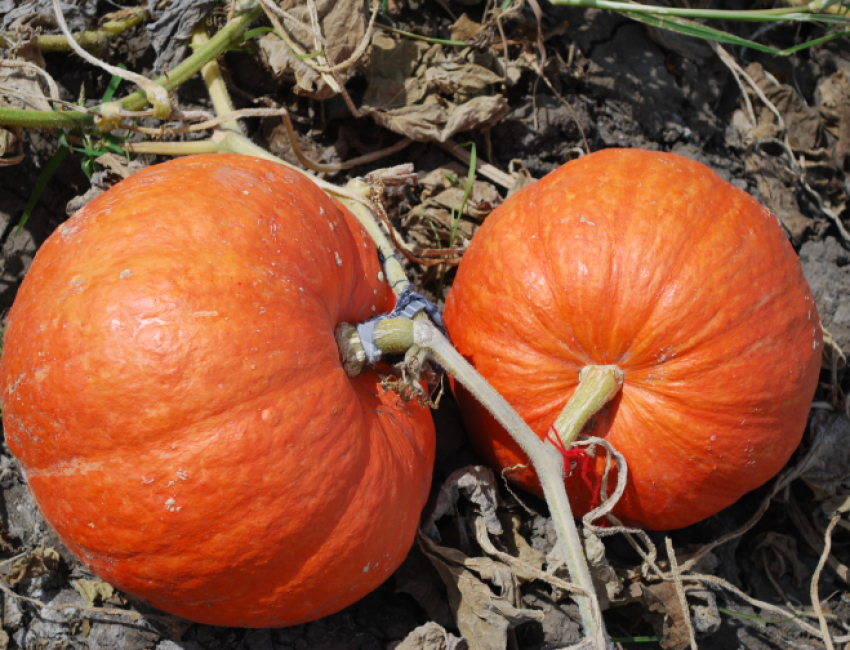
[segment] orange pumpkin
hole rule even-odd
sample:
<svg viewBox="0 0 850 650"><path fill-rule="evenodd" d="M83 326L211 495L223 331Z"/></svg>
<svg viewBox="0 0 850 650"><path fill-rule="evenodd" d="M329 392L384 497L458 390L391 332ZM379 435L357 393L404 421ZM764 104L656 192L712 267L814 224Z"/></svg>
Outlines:
<svg viewBox="0 0 850 650"><path fill-rule="evenodd" d="M543 438L574 391L582 366L616 364L625 373L621 393L587 425L626 456L629 467L627 489L614 514L629 524L655 529L677 529L712 515L777 474L800 442L818 377L822 342L818 313L798 261L776 218L750 197L701 164L676 155L638 150L607 150L573 161L507 200L484 223L465 254L446 305L445 321L454 344ZM460 388L461 410L468 430L479 451L495 468L510 468L506 475L524 488L540 492L539 484L522 451L479 403ZM604 466L604 451L591 462L592 482L577 467L567 479L567 489L579 515L586 512Z"/></svg>
<svg viewBox="0 0 850 650"><path fill-rule="evenodd" d="M374 245L351 214L302 176L275 163L238 156L215 155L180 159L139 172L90 203L56 231L40 249L10 313L0 369L5 439L25 470L29 487L44 516L70 550L104 580L169 612L203 623L249 627L294 625L336 612L380 585L408 553L429 490L435 441L429 410L384 393L376 370L349 379L340 363L333 330L340 321L360 322L385 309L386 292Z"/></svg>

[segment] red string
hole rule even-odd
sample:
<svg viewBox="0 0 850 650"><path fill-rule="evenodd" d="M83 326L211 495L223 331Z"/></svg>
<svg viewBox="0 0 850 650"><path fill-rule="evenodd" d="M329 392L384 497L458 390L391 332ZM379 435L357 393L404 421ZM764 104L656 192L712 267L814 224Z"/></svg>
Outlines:
<svg viewBox="0 0 850 650"><path fill-rule="evenodd" d="M573 463L579 469L582 482L587 486L591 497L589 503L591 511L600 504L601 482L595 471L591 457L584 449L578 448L567 449L561 439L553 424L545 437L560 451L564 458L564 467L565 477L569 478L574 470Z"/></svg>

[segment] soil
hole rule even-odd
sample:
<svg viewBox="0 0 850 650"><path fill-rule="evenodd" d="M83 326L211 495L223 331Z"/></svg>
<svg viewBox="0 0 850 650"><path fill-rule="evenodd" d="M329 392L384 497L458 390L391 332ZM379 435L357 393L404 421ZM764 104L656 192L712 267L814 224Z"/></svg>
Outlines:
<svg viewBox="0 0 850 650"><path fill-rule="evenodd" d="M841 39L785 58L727 48L783 113L792 149L808 161L804 171L790 167L779 133L770 129L770 116L750 93L758 123L741 126L747 112L733 74L705 43L653 30L616 15L596 10L565 9L544 4L542 30L547 34L545 71L560 98L527 66L505 92L510 110L490 130L457 134L456 142L475 141L479 157L504 170L521 167L537 179L577 155L577 148L637 147L676 152L707 164L727 180L764 202L780 219L800 257L824 324L840 350L850 353L850 214L847 210L846 118L830 99L836 86L845 103L850 96L841 76L850 70L850 42ZM18 582L16 592L65 609L47 609L4 595L0 647L35 649L57 648L191 650L344 650L393 648L416 628L434 619L456 634L444 588L420 550L415 547L404 565L378 591L336 615L297 627L271 630L226 629L159 617L142 603L113 596L106 605L132 608L151 617L135 622L77 610L85 602L71 581L93 577L59 542L33 505L16 462L5 446L0 461L0 557L12 558L41 546L58 550L61 560L42 575ZM761 602L809 608L809 584L819 556L796 524L791 505L811 514L825 496L801 480L777 497L754 529L715 550L713 572ZM24 132L25 161L0 172L0 313L4 320L39 245L68 216L67 205L91 189L78 154L69 155L49 182L24 228L17 226L38 179L57 147L55 133ZM354 119L339 96L318 100L296 94L292 79L274 76L254 47L222 57L237 108L276 103L291 109L301 150L315 160L336 163L394 143L398 138L367 117ZM716 591L720 625L698 626L697 641L703 650L813 648L824 646L790 623L766 624L763 618L777 618L722 590ZM568 599L553 600L551 588L536 581L522 587L522 606L543 611L543 620L523 623L508 633L508 648L555 650L580 641L576 609ZM481 19L484 3L447 1L410 6L393 2L383 23L448 39L455 14ZM448 394L434 414L439 439L433 494L456 469L481 463L465 436L456 405ZM622 600L605 613L609 631L626 648L655 648L664 632L664 615L640 600ZM759 507L767 492L766 486L705 522L671 533L676 549L692 550L741 527ZM70 54L46 54L47 68L67 101L103 95L109 77ZM850 380L836 351L835 373L827 362L815 403L819 426L850 429L843 411ZM519 515L529 544L544 553L552 548L553 535L545 504L531 495L520 495L528 511L501 485L504 508ZM157 58L144 24L114 40L104 57L150 76ZM421 179L437 168L450 168L458 162L435 143L418 142L378 163L382 167L412 161ZM297 162L277 117L244 120L251 139L287 160ZM850 621L850 583L829 568L820 578L820 592L838 623ZM410 190L390 213L403 236L418 242L430 237L411 215L424 200L424 189ZM759 32L758 41L780 49L821 34L815 27L778 25ZM413 265L409 268L421 291L441 304L452 279ZM536 57L536 19L528 5L511 25L511 35ZM609 562L623 572L640 560L621 537L605 540ZM195 79L177 92L183 110L210 107L203 84ZM368 94L368 75L360 68L346 84L356 105ZM832 553L841 564L850 563L848 530L837 530ZM425 605L415 585L424 580L435 590L437 600ZM338 183L371 170L363 166L326 177ZM459 233L468 240L484 217L465 219ZM750 39L760 26L727 24L725 28ZM88 3L100 16L116 8L109 0ZM0 560L0 572L9 573L13 562ZM850 476L850 467L832 467L841 476ZM745 8L743 3L727 0L725 8ZM143 165L161 160L142 155ZM777 552L777 539L791 554ZM663 534L651 537L663 547Z"/></svg>

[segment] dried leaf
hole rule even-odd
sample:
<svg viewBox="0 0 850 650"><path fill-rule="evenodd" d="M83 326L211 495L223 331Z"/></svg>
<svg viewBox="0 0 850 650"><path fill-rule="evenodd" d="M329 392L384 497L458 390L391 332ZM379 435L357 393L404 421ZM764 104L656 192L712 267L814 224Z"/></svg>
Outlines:
<svg viewBox="0 0 850 650"><path fill-rule="evenodd" d="M782 116L785 124L789 142L794 150L808 151L818 147L820 136L821 122L817 110L806 105L792 86L785 84L777 84L767 77L761 64L754 62L747 67L747 72ZM776 118L766 106L760 106L758 119L760 124L772 122Z"/></svg>
<svg viewBox="0 0 850 650"><path fill-rule="evenodd" d="M518 587L515 577L507 566L486 558L469 558L458 550L438 546L432 542L420 531L418 538L420 547L439 573L448 591L450 607L455 614L458 629L469 644L470 650L505 650L507 643L507 629L528 621L542 621L543 612L518 607ZM492 584L500 591L496 594L484 581Z"/></svg>
<svg viewBox="0 0 850 650"><path fill-rule="evenodd" d="M427 90L427 83L416 74L424 55L431 47L425 42L408 39L398 39L382 31L377 31L373 38L372 45L360 65L369 82L363 102L365 106L385 110L414 104L423 99Z"/></svg>
<svg viewBox="0 0 850 650"><path fill-rule="evenodd" d="M454 96L455 101L461 102L466 98L479 94L487 90L493 85L502 81L501 76L482 66L471 63L459 63L455 61L445 61L439 65L427 69L425 73L425 79L429 85L434 87L441 93Z"/></svg>
<svg viewBox="0 0 850 650"><path fill-rule="evenodd" d="M2 16L2 30L13 31L16 21L37 14L45 14L52 17L53 11L52 0L32 0L22 3L18 0L0 0L0 16ZM92 18L96 15L97 5L97 0L79 0L75 2L60 3L66 21L71 32L84 31L87 27L87 20Z"/></svg>
<svg viewBox="0 0 850 650"><path fill-rule="evenodd" d="M451 39L459 41L467 41L481 33L484 28L481 24L469 18L466 13L463 13L454 24L450 26Z"/></svg>
<svg viewBox="0 0 850 650"><path fill-rule="evenodd" d="M184 58L188 42L194 28L216 4L215 0L171 0L167 3L163 3L159 0L149 0L147 9L156 20L147 26L153 48L157 55L153 66L158 73L173 68Z"/></svg>
<svg viewBox="0 0 850 650"><path fill-rule="evenodd" d="M477 97L464 104L458 105L451 104L444 99L434 95L428 95L423 103L387 111L366 110L379 125L417 141L437 141L444 142L459 132L479 128L488 128L494 126L509 110L507 100L500 95Z"/></svg>
<svg viewBox="0 0 850 650"><path fill-rule="evenodd" d="M840 68L832 76L821 78L815 93L815 103L824 123L825 128L833 134L836 138L840 138L839 127L841 110L850 100L850 71Z"/></svg>
<svg viewBox="0 0 850 650"><path fill-rule="evenodd" d="M454 636L437 623L429 622L410 632L406 638L399 642L392 643L387 646L387 650L468 650L469 646L465 639Z"/></svg>
<svg viewBox="0 0 850 650"><path fill-rule="evenodd" d="M795 192L797 180L781 159L755 155L747 155L745 159L745 166L748 177L755 179L758 189L762 196L763 201L773 214L777 216L790 235L793 242L799 245L812 225L812 220L807 217L800 211Z"/></svg>
<svg viewBox="0 0 850 650"><path fill-rule="evenodd" d="M436 542L442 541L435 522L445 515L457 512L457 503L461 495L479 507L480 511L486 522L488 532L495 535L501 535L503 531L501 524L496 513L496 508L498 504L498 492L493 472L488 468L481 466L467 466L452 473L446 480L440 490L434 510L426 522L423 529L424 533Z"/></svg>
<svg viewBox="0 0 850 650"><path fill-rule="evenodd" d="M448 121L448 103L443 99L433 95L429 95L422 104L417 104L387 111L378 111L366 108L378 125L417 141L429 141L440 140L441 134L441 128Z"/></svg>
<svg viewBox="0 0 850 650"><path fill-rule="evenodd" d="M43 77L35 70L31 68L3 65L0 69L0 106L9 108L45 111L51 111L52 108L46 97L41 85L44 81ZM41 56L36 39L34 38L17 49L17 61L22 61L44 68L44 60Z"/></svg>
<svg viewBox="0 0 850 650"><path fill-rule="evenodd" d="M493 127L508 113L510 108L506 99L500 95L477 97L457 107L450 113L448 121L440 136L440 141L444 142L452 137L457 133L474 129L484 129Z"/></svg>
<svg viewBox="0 0 850 650"><path fill-rule="evenodd" d="M368 19L366 0L317 0L316 7L321 32L329 46L324 52L334 64L347 60L354 52L365 35ZM273 34L268 34L260 40L260 48L268 64L276 75L293 76L296 83L296 93L318 99L328 99L337 92L334 87L336 83L332 77L321 75L301 61L286 43ZM313 36L294 24L283 19L283 24L293 41L309 54L319 52ZM281 8L306 25L312 24L305 0L285 0L280 3ZM339 81L344 84L353 73L354 66L338 71ZM322 61L323 57L312 61Z"/></svg>
<svg viewBox="0 0 850 650"><path fill-rule="evenodd" d="M71 583L80 594L88 606L95 606L101 604L106 600L114 595L115 591L114 587L102 580L77 579Z"/></svg>
<svg viewBox="0 0 850 650"><path fill-rule="evenodd" d="M689 629L684 617L684 613L674 583L664 582L657 584L645 586L643 590L644 601L650 612L654 612L663 617L662 630L662 640L660 644L663 650L684 650L690 647L690 638Z"/></svg>
<svg viewBox="0 0 850 650"><path fill-rule="evenodd" d="M19 559L13 564L11 573L6 578L8 585L14 585L23 580L30 579L51 573L57 569L59 565L60 559L59 553L54 549L49 547L37 547L24 557Z"/></svg>

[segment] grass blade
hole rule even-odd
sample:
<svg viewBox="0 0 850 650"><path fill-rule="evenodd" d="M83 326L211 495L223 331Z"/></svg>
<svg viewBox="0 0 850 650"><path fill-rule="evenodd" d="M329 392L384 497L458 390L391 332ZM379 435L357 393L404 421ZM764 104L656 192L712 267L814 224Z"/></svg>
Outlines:
<svg viewBox="0 0 850 650"><path fill-rule="evenodd" d="M47 184L61 164L70 149L64 145L60 145L48 163L43 170L37 181L28 201L16 230L16 235L22 230Z"/></svg>
<svg viewBox="0 0 850 650"><path fill-rule="evenodd" d="M688 19L626 11L621 12L635 21L694 37L740 47L745 47L777 56L786 56L794 53L850 34L850 30L827 35L786 49L780 50L751 41ZM807 15L807 18L816 18ZM822 18L819 14L817 18Z"/></svg>

